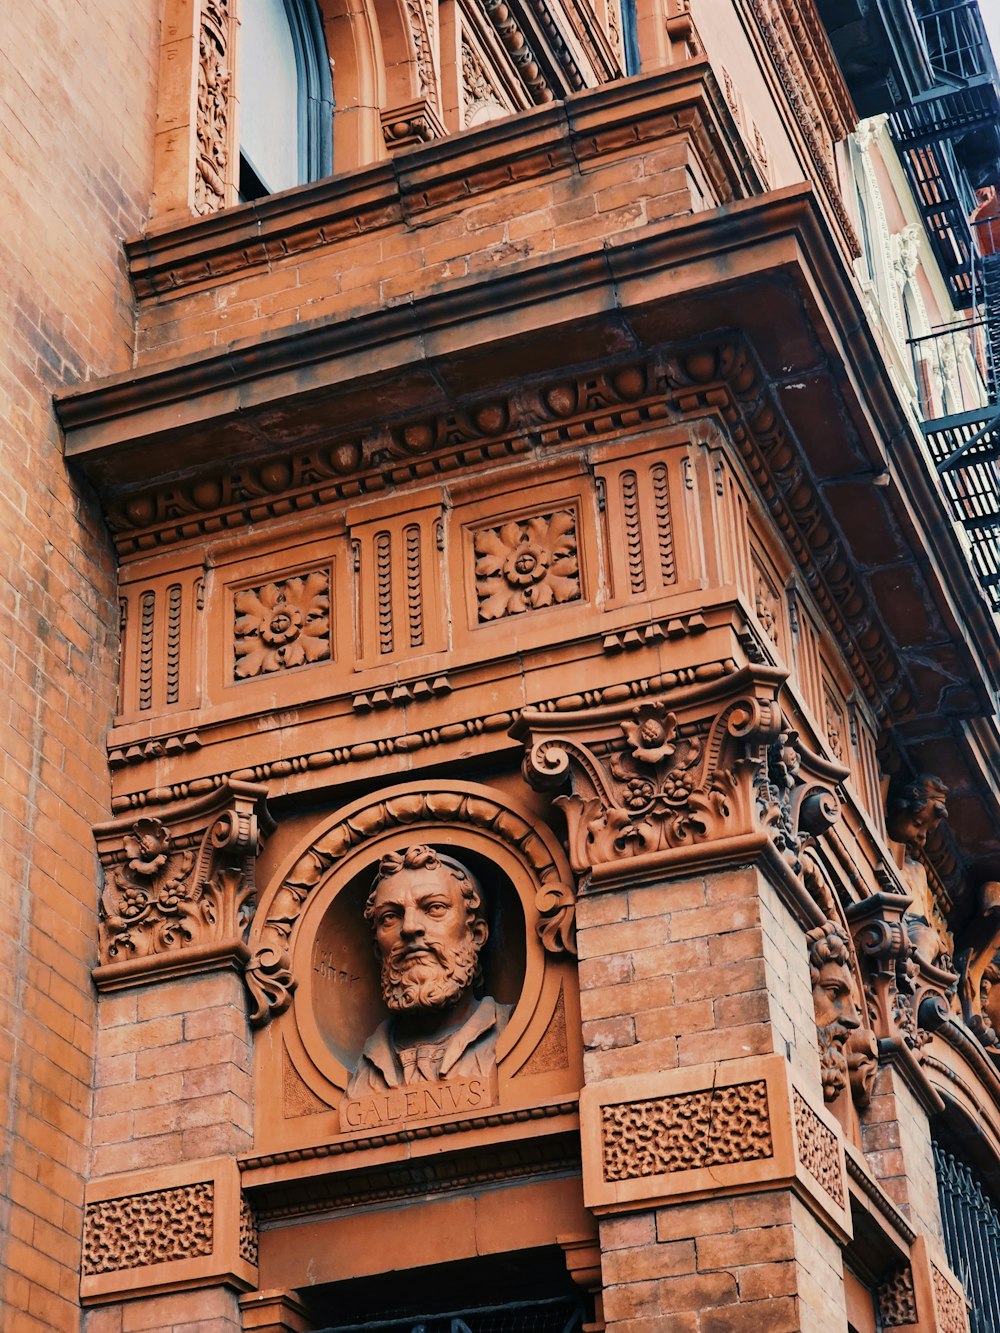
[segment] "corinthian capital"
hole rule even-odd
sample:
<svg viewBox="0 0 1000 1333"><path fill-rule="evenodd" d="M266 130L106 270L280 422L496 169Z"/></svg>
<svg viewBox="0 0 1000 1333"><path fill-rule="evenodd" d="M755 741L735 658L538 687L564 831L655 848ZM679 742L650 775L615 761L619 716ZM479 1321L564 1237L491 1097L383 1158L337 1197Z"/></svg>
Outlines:
<svg viewBox="0 0 1000 1333"><path fill-rule="evenodd" d="M784 675L770 667L750 667L713 681L606 706L558 713L526 708L513 732L527 744L523 773L534 788L547 791L569 783L572 791L555 799L566 815L570 861L577 873L590 875L593 882L612 877L637 861L677 861L687 849L703 859L715 852L730 856L739 843L748 850L768 843L795 876L801 876L800 852L807 842L833 824L840 811L835 789L846 770L806 749L785 718L776 697Z"/></svg>
<svg viewBox="0 0 1000 1333"><path fill-rule="evenodd" d="M99 926L99 965L93 974L99 989L113 989L146 979L152 974L177 975L207 966L241 965L247 954L245 939L256 903L255 858L271 823L262 786L230 780L208 795L97 826L95 834L104 874Z"/></svg>

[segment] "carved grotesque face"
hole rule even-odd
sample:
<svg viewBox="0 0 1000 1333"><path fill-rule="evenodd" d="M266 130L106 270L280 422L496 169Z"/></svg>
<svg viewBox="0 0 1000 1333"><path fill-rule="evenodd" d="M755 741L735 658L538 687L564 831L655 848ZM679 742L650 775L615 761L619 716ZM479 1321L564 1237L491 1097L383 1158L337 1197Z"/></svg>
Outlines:
<svg viewBox="0 0 1000 1333"><path fill-rule="evenodd" d="M822 1080L825 1100L832 1101L847 1087L849 1075L847 1046L852 1036L863 1025L846 940L837 927L829 923L810 932L810 970L821 1063Z"/></svg>
<svg viewBox="0 0 1000 1333"><path fill-rule="evenodd" d="M379 880L370 911L381 968L382 995L388 1007L393 1010L446 1009L456 1004L472 985L480 951L487 935L486 922L471 913L460 881L447 866L436 861L422 868L402 869Z"/></svg>

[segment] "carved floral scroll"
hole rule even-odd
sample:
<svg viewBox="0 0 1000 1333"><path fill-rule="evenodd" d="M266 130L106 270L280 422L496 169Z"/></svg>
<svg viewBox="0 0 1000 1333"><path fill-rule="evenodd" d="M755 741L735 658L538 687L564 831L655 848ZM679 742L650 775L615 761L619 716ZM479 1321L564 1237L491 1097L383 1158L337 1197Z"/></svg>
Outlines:
<svg viewBox="0 0 1000 1333"><path fill-rule="evenodd" d="M161 970L172 975L227 958L237 961L246 956L245 939L256 903L255 857L271 825L263 787L231 780L212 794L159 810L156 816L117 820L94 830L104 873L99 926L100 964L94 974L99 988L114 988Z"/></svg>
<svg viewBox="0 0 1000 1333"><path fill-rule="evenodd" d="M846 770L808 750L786 721L776 698L783 674L769 667L751 667L720 680L686 688L637 704L629 698L620 704L556 713L527 708L512 732L526 742L525 777L538 790L557 788L571 778L572 792L555 798L567 818L570 861L576 872L601 880L637 857L656 857L686 848L711 850L711 844L730 845L736 837L770 843L793 876L801 880L803 847L837 820L840 808L835 789Z"/></svg>

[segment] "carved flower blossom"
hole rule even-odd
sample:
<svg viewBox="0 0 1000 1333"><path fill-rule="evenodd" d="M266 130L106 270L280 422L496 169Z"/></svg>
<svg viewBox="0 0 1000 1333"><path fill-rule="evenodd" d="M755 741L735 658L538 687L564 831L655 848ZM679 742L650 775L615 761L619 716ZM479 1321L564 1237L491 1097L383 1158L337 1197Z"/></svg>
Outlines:
<svg viewBox="0 0 1000 1333"><path fill-rule="evenodd" d="M132 834L125 836L124 845L130 869L136 874L146 877L154 877L165 865L169 855L171 835L161 822L154 819L140 818L134 826Z"/></svg>
<svg viewBox="0 0 1000 1333"><path fill-rule="evenodd" d="M487 621L532 609L577 599L581 595L578 573L575 515L570 511L559 511L549 515L539 515L522 522L509 522L498 528L480 530L475 536L477 593L480 620Z"/></svg>
<svg viewBox="0 0 1000 1333"><path fill-rule="evenodd" d="M651 802L655 794L655 788L652 782L641 778L632 778L627 782L622 798L626 807L634 811L643 809Z"/></svg>
<svg viewBox="0 0 1000 1333"><path fill-rule="evenodd" d="M633 711L634 721L624 721L620 725L634 757L644 763L655 764L674 756L676 747L671 743L676 736L677 726L676 716L655 705L646 704L636 707Z"/></svg>
<svg viewBox="0 0 1000 1333"><path fill-rule="evenodd" d="M135 888L126 888L121 892L120 901L120 916L126 920L133 920L144 912L149 904L145 892Z"/></svg>
<svg viewBox="0 0 1000 1333"><path fill-rule="evenodd" d="M249 678L259 674L323 659L329 656L329 581L326 571L314 571L304 577L295 577L281 583L268 583L257 589L244 589L236 594L235 605L237 616L235 625L237 662L235 673L238 678Z"/></svg>

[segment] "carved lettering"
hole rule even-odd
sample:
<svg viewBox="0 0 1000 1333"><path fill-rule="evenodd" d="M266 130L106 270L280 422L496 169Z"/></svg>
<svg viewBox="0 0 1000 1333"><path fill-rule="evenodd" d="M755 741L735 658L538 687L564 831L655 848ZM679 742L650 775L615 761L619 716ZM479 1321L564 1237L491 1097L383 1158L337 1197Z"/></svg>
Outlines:
<svg viewBox="0 0 1000 1333"><path fill-rule="evenodd" d="M342 1101L340 1109L341 1133L398 1125L405 1121L480 1111L496 1104L489 1079L475 1078L392 1089Z"/></svg>

